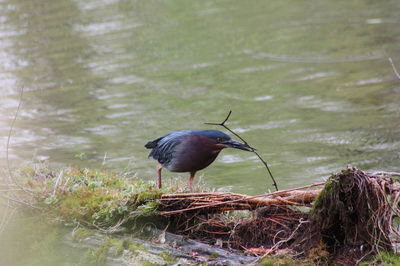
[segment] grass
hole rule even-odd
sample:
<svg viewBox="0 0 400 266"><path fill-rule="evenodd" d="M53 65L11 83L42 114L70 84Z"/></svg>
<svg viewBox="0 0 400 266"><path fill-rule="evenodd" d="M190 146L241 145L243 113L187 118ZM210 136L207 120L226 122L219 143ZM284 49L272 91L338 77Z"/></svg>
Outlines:
<svg viewBox="0 0 400 266"><path fill-rule="evenodd" d="M158 208L157 200L164 193L187 192L186 179L180 178L172 180L165 180L163 188L159 190L152 181L145 181L135 176L129 176L105 170L80 169L71 167L58 169L52 169L43 164L24 166L14 172L20 181L22 185L33 192L34 198L25 200L33 203L42 209L45 215L54 219L71 225L76 224L90 225L98 229L107 229L129 223L140 218L150 218L155 215ZM202 183L197 189L209 191Z"/></svg>
<svg viewBox="0 0 400 266"><path fill-rule="evenodd" d="M136 178L126 178L106 170L96 170L69 168L55 172L45 169L36 169L29 183L30 188L36 190L36 200L38 204L44 211L49 216L67 223L79 223L105 229L122 223L141 216L149 216L154 215L158 206L156 201L166 190L155 189L152 183ZM24 169L26 175L32 174L31 169Z"/></svg>

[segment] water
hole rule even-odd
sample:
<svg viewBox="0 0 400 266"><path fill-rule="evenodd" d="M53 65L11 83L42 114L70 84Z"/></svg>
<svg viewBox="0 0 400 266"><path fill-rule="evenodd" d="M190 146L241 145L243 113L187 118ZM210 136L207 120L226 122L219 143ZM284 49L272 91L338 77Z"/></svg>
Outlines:
<svg viewBox="0 0 400 266"><path fill-rule="evenodd" d="M143 146L147 141L174 130L214 128L202 123L223 121L229 110L234 110L228 125L259 150L269 164L281 189L312 183L350 164L365 170L380 169L399 172L399 116L400 82L394 75L387 58L392 57L400 70L399 22L399 2L327 1L255 1L250 4L240 1L67 1L43 1L39 4L32 1L11 0L0 2L0 76L1 88L0 113L2 161L4 161L6 137L18 105L20 88L25 87L22 104L11 139L10 155L12 166L36 160L47 160L54 163L92 167L105 167L121 171L132 171L147 179L155 179L155 161L147 158L148 152ZM262 193L272 188L266 170L254 155L242 151L225 150L211 167L199 173L212 186L249 194ZM166 178L177 175L165 172Z"/></svg>
<svg viewBox="0 0 400 266"><path fill-rule="evenodd" d="M282 189L316 181L349 164L368 170L372 169L399 170L399 85L387 61L389 55L400 65L397 37L399 32L398 3L394 1L383 4L358 1L338 1L332 4L317 0L312 3L284 1L273 3L261 1L250 5L237 1L216 2L172 1L168 2L126 1L48 1L40 5L27 1L2 1L1 6L1 78L2 90L1 107L2 143L4 143L19 99L19 87L24 87L23 101L12 138L10 152L15 165L35 159L46 159L53 162L94 167L104 166L118 170L129 169L146 178L153 178L155 162L148 159L143 144L169 131L188 128L199 129L210 128L202 122L222 120L229 110L233 110L230 126L257 148L269 163ZM261 193L271 187L265 170L254 155L240 151L225 150L214 165L201 173L209 184L219 187L229 186L236 192Z"/></svg>
<svg viewBox="0 0 400 266"><path fill-rule="evenodd" d="M28 214L14 214L12 220L1 234L0 249L0 265L23 266L27 265L31 266L56 265L78 265L88 250L82 245L80 249L71 247L65 243L65 235L70 234L71 230L46 223L36 215Z"/></svg>

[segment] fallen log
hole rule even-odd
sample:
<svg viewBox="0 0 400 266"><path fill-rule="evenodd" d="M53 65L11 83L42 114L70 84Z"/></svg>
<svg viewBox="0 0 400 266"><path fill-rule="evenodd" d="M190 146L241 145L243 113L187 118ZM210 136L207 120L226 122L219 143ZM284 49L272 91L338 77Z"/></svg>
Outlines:
<svg viewBox="0 0 400 266"><path fill-rule="evenodd" d="M321 191L321 189L305 190L300 190L306 187L322 186L325 183L319 183L299 188L253 196L234 193L213 192L201 193L185 193L163 194L159 200L160 205L158 214L167 216L190 211L216 212L220 212L228 210L255 210L255 209L267 206L286 206L290 205L295 206L311 206L310 204L314 201Z"/></svg>

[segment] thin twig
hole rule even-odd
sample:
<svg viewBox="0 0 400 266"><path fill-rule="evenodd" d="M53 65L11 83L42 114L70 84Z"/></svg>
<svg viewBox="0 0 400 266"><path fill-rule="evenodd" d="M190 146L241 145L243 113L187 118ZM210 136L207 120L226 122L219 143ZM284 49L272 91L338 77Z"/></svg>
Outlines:
<svg viewBox="0 0 400 266"><path fill-rule="evenodd" d="M270 175L273 182L273 184L277 192L279 190L277 186L277 184L268 166L266 161L262 158L261 157L255 150L254 152L257 156L262 162L265 166L266 167L269 174Z"/></svg>
<svg viewBox="0 0 400 266"><path fill-rule="evenodd" d="M0 187L7 187L5 188L14 187L18 187L16 185L7 183L3 184L0 183Z"/></svg>
<svg viewBox="0 0 400 266"><path fill-rule="evenodd" d="M6 160L8 172L10 183L14 182L16 185L17 183L13 177L10 166L9 155L9 149L12 131L18 115L22 102L23 91L24 91L23 87L22 86L20 94L20 98L18 106L11 124L7 140L6 147Z"/></svg>
<svg viewBox="0 0 400 266"><path fill-rule="evenodd" d="M105 165L106 163L107 156L107 152L105 152L103 159L102 165Z"/></svg>
<svg viewBox="0 0 400 266"><path fill-rule="evenodd" d="M237 137L245 144L250 147L250 145L240 136L232 130L227 126L225 124L229 118L232 112L232 110L230 110L227 116L222 123L212 123L208 122L204 124L211 125L215 125L224 127L227 130ZM277 191L279 190L276 182L268 166L266 161L258 154L256 150L253 150L253 151L265 166L273 182L273 185Z"/></svg>
<svg viewBox="0 0 400 266"><path fill-rule="evenodd" d="M24 191L22 189L18 188L13 189L9 188L11 189L0 189L0 192L4 192L17 191Z"/></svg>
<svg viewBox="0 0 400 266"><path fill-rule="evenodd" d="M400 173L398 172L391 172L381 171L377 171L375 172L367 172L367 174L370 174L374 176L379 175L385 175L396 176L400 176Z"/></svg>
<svg viewBox="0 0 400 266"><path fill-rule="evenodd" d="M393 71L398 79L400 79L400 74L397 70L395 66L391 57L389 57L388 60L390 63L392 67Z"/></svg>
<svg viewBox="0 0 400 266"><path fill-rule="evenodd" d="M0 236L3 233L7 225L11 220L16 212L16 210L14 207L9 214L8 212L8 215L6 219L2 224L1 222L0 231Z"/></svg>
<svg viewBox="0 0 400 266"><path fill-rule="evenodd" d="M297 232L301 227L304 223L308 223L310 221L306 220L302 220L304 219L302 217L299 221L299 223L295 229L293 230L291 234L287 239L283 239L274 244L270 249L269 253L268 251L260 260L257 261L260 261L267 256L268 256L273 252L277 250L282 244L286 243L292 239L294 239L293 238Z"/></svg>
<svg viewBox="0 0 400 266"><path fill-rule="evenodd" d="M1 195L0 193L0 197L1 197L10 201L21 204L22 205L28 206L32 208L40 210L41 208L31 204L30 203L23 200L12 198L5 195Z"/></svg>
<svg viewBox="0 0 400 266"><path fill-rule="evenodd" d="M62 180L64 172L65 171L61 170L57 178L55 183L54 188L52 195L53 196L55 196L57 189L57 188L60 184L60 180L62 183Z"/></svg>
<svg viewBox="0 0 400 266"><path fill-rule="evenodd" d="M7 188L9 188L12 184L14 182L16 186L23 190L25 190L21 187L20 187L14 179L11 171L9 159L9 149L11 136L15 121L16 121L19 110L22 102L23 88L22 86L20 96L20 100L13 120L12 121L9 132L6 145L6 160L8 172L8 179L9 179ZM8 212L10 208L10 204L13 199L10 197L8 197L8 194L13 194L13 192L9 192L12 190L5 192L6 195L1 195L1 197L6 199L7 201L6 208L2 217L0 224L0 233L4 231L2 230L4 229L11 218L7 218ZM7 182L6 180L3 181ZM10 217L12 216L11 214Z"/></svg>
<svg viewBox="0 0 400 266"><path fill-rule="evenodd" d="M22 103L22 99L24 91L24 87L21 87L19 103L15 114L11 124L7 140L6 149L6 160L8 173L10 184L14 183L14 184L25 192L29 193L33 193L32 192L23 187L18 183L16 179L13 175L11 170L9 156L9 150L11 137L14 126Z"/></svg>

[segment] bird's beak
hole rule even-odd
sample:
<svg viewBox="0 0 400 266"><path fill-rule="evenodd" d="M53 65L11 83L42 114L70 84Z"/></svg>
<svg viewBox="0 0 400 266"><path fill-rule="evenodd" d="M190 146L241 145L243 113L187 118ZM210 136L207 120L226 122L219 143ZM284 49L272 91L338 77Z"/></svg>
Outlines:
<svg viewBox="0 0 400 266"><path fill-rule="evenodd" d="M227 147L238 149L244 150L247 151L254 152L255 150L255 148L253 148L248 145L231 139L232 140L225 141L220 143L224 145Z"/></svg>

